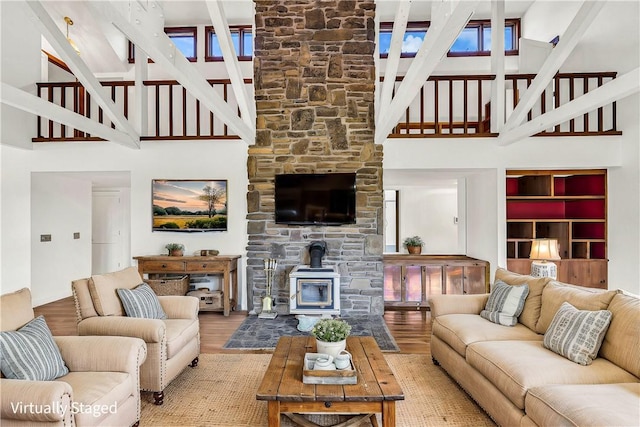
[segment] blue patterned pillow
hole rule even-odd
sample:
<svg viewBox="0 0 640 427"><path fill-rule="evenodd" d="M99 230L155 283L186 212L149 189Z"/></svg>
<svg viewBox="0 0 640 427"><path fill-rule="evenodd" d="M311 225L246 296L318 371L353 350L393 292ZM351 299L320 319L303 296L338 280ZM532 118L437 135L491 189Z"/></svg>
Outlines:
<svg viewBox="0 0 640 427"><path fill-rule="evenodd" d="M159 302L157 296L148 284L143 283L132 289L117 289L118 295L123 305L126 315L131 317L157 319L166 319L167 317Z"/></svg>
<svg viewBox="0 0 640 427"><path fill-rule="evenodd" d="M520 315L524 307L525 300L529 292L528 284L516 285L509 285L499 280L494 283L494 285L484 310L481 311L480 316L494 323L506 326L512 326L516 325L518 316Z"/></svg>
<svg viewBox="0 0 640 427"><path fill-rule="evenodd" d="M17 331L8 331L0 332L0 369L6 378L39 381L48 381L66 375L69 371L64 362L57 346L43 316L38 316Z"/></svg>
<svg viewBox="0 0 640 427"><path fill-rule="evenodd" d="M544 347L576 363L583 365L589 365L596 358L604 337L610 324L612 313L607 310L590 311L584 310L579 310L568 302L564 302L556 313L549 327L544 335L543 343Z"/></svg>

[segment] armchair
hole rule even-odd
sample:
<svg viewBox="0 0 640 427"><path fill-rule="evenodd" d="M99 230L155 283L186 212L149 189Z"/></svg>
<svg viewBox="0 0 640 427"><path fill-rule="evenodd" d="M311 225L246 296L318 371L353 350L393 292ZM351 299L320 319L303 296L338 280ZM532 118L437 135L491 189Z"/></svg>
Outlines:
<svg viewBox="0 0 640 427"><path fill-rule="evenodd" d="M146 358L146 346L142 339L122 337L103 337L53 336L69 373L50 381L37 381L4 378L0 379L2 392L0 398L0 425L9 426L46 424L50 426L92 426L105 425L138 426L140 417L139 367ZM0 326L2 331L16 331L34 319L30 289L24 289L0 296Z"/></svg>
<svg viewBox="0 0 640 427"><path fill-rule="evenodd" d="M199 303L197 298L186 296L158 296L158 300L167 316L165 320L127 317L115 289L121 288L132 289L142 283L143 279L135 267L130 267L123 270L73 281L72 288L77 313L78 331L80 336L95 335L124 336L142 338L147 346L147 358L140 368L140 384L141 390L153 392L154 404L161 405L164 400L164 388L188 366L197 367L200 346L199 323L198 317Z"/></svg>

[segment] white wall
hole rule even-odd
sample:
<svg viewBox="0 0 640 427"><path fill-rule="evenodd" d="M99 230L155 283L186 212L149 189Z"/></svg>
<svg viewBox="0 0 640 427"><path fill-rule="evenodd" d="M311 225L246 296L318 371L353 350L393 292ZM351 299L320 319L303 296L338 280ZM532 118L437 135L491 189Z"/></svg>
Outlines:
<svg viewBox="0 0 640 427"><path fill-rule="evenodd" d="M31 181L31 255L33 261L31 265L31 288L34 306L71 296L71 280L90 276L91 256L91 182L48 173L33 173ZM51 242L41 242L39 237L44 234L51 235ZM80 239L74 239L73 233L80 233Z"/></svg>
<svg viewBox="0 0 640 427"><path fill-rule="evenodd" d="M1 145L2 158L2 243L4 247L0 288L3 293L32 285L31 269L32 257L30 245L32 208L30 200L31 172L83 172L123 171L131 173L131 256L161 254L165 252L164 245L170 242L179 241L185 245L188 254L203 249L218 249L221 254L235 254L244 255L247 241L246 232L246 194L248 183L246 172L247 146L243 141L231 141L163 142L143 142L140 151L109 143L39 144L31 152ZM152 232L151 183L153 179L228 179L229 230L225 232L191 233ZM51 283L65 283L56 288L56 292L68 292L70 284L62 272ZM241 292L246 289L242 261L239 271ZM85 272L90 272L90 266L84 266ZM42 296L34 294L34 300Z"/></svg>

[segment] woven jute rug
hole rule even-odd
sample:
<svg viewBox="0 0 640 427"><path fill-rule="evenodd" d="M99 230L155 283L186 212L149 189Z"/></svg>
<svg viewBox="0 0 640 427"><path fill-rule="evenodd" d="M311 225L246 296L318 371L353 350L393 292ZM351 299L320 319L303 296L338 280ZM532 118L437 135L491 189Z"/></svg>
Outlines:
<svg viewBox="0 0 640 427"><path fill-rule="evenodd" d="M153 405L150 393L142 393L142 407L141 426L240 426L267 426L267 402L255 400L256 393L271 358L271 354L201 354L199 365L195 368L188 368L165 389L165 403L161 406ZM495 426L490 419L442 369L433 365L428 354L400 354L386 353L385 357L402 387L405 395L405 400L396 402L397 425L403 427L446 426ZM311 415L313 421L322 425L331 425L344 420L334 415L327 416ZM282 417L282 426L293 426L289 419Z"/></svg>

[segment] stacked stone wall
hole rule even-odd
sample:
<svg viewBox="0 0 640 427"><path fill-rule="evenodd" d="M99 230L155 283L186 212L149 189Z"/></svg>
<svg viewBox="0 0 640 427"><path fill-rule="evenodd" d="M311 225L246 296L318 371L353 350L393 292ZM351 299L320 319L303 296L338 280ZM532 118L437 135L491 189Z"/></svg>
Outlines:
<svg viewBox="0 0 640 427"><path fill-rule="evenodd" d="M257 114L256 144L248 148L248 216L247 279L250 289L249 308L259 312L266 285L263 263L264 258L276 258L279 264L274 283L275 309L281 313L289 313L289 271L298 264L309 264L308 245L317 239L327 242L327 251L322 263L338 266L341 274L341 303L343 314L383 314L383 276L382 265L383 233L382 146L374 144L374 89L375 85L374 46L374 24L375 4L373 0L298 0L256 0L254 62L254 79ZM276 174L317 173L356 172L356 223L342 226L294 226L275 223L274 182Z"/></svg>

